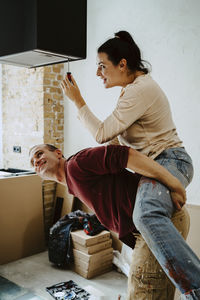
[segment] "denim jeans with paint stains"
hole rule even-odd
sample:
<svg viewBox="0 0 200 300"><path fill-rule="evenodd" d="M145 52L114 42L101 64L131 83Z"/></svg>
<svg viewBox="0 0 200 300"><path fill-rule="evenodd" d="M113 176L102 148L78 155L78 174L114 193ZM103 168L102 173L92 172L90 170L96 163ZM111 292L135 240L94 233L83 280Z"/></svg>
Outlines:
<svg viewBox="0 0 200 300"><path fill-rule="evenodd" d="M127 300L173 300L175 293L175 287L174 285L162 269L155 257L150 250L141 235L140 234L133 233L136 238L136 244L133 251L132 260L128 279L128 283ZM180 232L184 239L186 239L189 231L190 223L190 217L188 212L185 206L179 211L176 211L171 219L176 229Z"/></svg>
<svg viewBox="0 0 200 300"><path fill-rule="evenodd" d="M171 199L169 190L165 186L158 182L145 177L142 177L139 184L133 216L133 221L137 228L139 230L147 244L169 278L182 294L182 299L200 299L200 261L199 259L185 241L181 235L176 229L171 221L171 217L175 211L175 208ZM185 187L191 182L193 175L193 170L192 161L190 157L187 153L184 148L173 148L163 151L155 160L169 171L180 180Z"/></svg>

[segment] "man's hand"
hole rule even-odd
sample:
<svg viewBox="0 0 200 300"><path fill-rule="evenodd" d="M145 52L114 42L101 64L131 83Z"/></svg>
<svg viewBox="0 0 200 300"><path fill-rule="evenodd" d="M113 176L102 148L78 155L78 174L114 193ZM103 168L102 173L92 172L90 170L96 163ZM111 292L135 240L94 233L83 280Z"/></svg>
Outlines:
<svg viewBox="0 0 200 300"><path fill-rule="evenodd" d="M175 185L171 191L171 197L173 202L178 210L182 210L181 209L186 202L186 192L184 188L178 179L177 178L177 182L175 179Z"/></svg>

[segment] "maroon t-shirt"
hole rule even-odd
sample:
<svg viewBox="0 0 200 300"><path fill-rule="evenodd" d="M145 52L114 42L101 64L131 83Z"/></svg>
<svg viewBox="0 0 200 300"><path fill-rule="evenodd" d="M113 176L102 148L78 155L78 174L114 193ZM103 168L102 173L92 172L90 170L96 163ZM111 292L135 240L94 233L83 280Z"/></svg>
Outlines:
<svg viewBox="0 0 200 300"><path fill-rule="evenodd" d="M141 176L138 174L130 172L125 169L127 165L129 148L125 146L110 145L108 146L104 146L85 149L72 156L66 161L65 165L66 181L68 186L69 192L78 198L91 209L93 210L101 223L108 229L117 232L121 240L125 242L128 235L133 238L132 232L137 231L132 220L132 215L134 206L138 183ZM134 247L134 240L131 246ZM130 242L126 243L130 245Z"/></svg>

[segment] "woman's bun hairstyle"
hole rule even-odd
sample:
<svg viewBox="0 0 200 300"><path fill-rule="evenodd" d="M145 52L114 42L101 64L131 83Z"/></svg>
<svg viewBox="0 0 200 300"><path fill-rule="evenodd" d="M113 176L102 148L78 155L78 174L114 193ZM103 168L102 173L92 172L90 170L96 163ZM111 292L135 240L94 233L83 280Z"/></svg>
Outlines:
<svg viewBox="0 0 200 300"><path fill-rule="evenodd" d="M131 35L126 31L120 31L116 33L113 35L117 38L119 38L124 41L130 44L134 43L134 41Z"/></svg>
<svg viewBox="0 0 200 300"><path fill-rule="evenodd" d="M126 31L120 31L114 34L115 37L108 40L104 43L98 48L98 53L105 53L108 55L108 59L115 65L118 65L122 58L126 59L129 70L133 72L138 71L143 71L146 75L149 71L148 68L144 66L143 62L145 61L141 59L141 53L139 48L130 34Z"/></svg>

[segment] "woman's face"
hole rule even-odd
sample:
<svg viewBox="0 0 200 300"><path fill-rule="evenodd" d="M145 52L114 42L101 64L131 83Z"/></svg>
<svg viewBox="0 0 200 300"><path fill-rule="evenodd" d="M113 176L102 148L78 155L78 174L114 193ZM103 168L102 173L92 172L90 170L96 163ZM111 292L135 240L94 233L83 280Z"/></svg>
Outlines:
<svg viewBox="0 0 200 300"><path fill-rule="evenodd" d="M100 76L103 81L105 88L110 88L116 86L122 86L122 72L120 64L116 66L109 60L107 54L102 52L103 53L98 53L97 58L97 66L98 64L97 72L97 76Z"/></svg>

